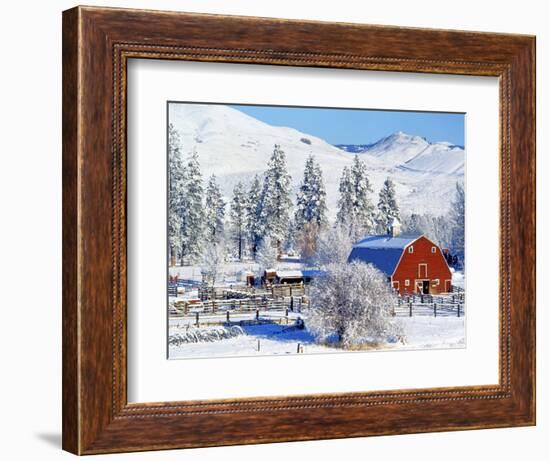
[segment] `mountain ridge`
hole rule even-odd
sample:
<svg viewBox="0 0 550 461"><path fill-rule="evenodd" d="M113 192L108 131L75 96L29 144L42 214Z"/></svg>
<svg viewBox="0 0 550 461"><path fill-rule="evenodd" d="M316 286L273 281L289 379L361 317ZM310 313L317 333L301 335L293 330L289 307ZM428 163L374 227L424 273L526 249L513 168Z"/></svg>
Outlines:
<svg viewBox="0 0 550 461"><path fill-rule="evenodd" d="M274 144L279 144L286 154L289 172L292 177L293 193L297 191L302 178L304 164L309 154L314 154L323 171L330 217L335 217L338 194L338 184L343 167L351 165L354 155L359 155L366 165L375 192L372 196L373 203L377 203L377 194L384 180L389 176L394 180L399 203L405 213L428 213L439 215L446 213L457 181L463 182L464 166L464 150L449 143L430 143L420 136L397 132L365 147L364 152L350 152L333 145L318 137L288 127L272 126L228 106L208 104L170 103L169 108L169 121L180 134L184 156L196 149L204 177L216 174L225 197L229 201L234 185L239 181L249 183L254 174L262 174L273 151ZM434 196L443 198L438 202L432 202Z"/></svg>

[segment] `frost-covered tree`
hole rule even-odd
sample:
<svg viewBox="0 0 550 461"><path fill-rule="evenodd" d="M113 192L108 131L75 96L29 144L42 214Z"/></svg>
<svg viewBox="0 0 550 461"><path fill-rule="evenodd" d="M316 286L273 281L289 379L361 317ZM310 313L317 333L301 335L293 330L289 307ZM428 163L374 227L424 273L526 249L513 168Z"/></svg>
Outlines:
<svg viewBox="0 0 550 461"><path fill-rule="evenodd" d="M250 185L246 201L246 235L251 247L250 249L253 257L255 256L264 234L264 226L262 225L261 218L262 205L261 198L262 187L260 177L255 175Z"/></svg>
<svg viewBox="0 0 550 461"><path fill-rule="evenodd" d="M327 210L326 199L326 194L321 167L315 160L314 156L311 153L306 161L304 171L304 175L297 194L295 217L296 226L297 230L301 230L305 224L314 224L320 227L326 223L326 214Z"/></svg>
<svg viewBox="0 0 550 461"><path fill-rule="evenodd" d="M291 219L288 226L287 232L284 243L283 249L285 253L289 254L294 253L297 248L297 236L296 225L295 221Z"/></svg>
<svg viewBox="0 0 550 461"><path fill-rule="evenodd" d="M356 155L350 168L344 167L340 181L339 190L340 194L338 203L337 222L349 229L350 236L355 240L365 234L372 233L375 229L375 208L370 199L370 194L373 190L369 180L365 163Z"/></svg>
<svg viewBox="0 0 550 461"><path fill-rule="evenodd" d="M427 221L425 216L417 213L413 213L409 216L405 216L401 221L403 230L405 233L414 234L422 234L426 233L427 225Z"/></svg>
<svg viewBox="0 0 550 461"><path fill-rule="evenodd" d="M259 266L260 274L262 274L266 270L274 267L277 261L278 255L278 250L274 241L267 235L261 242L258 248L256 256L256 260Z"/></svg>
<svg viewBox="0 0 550 461"><path fill-rule="evenodd" d="M181 250L182 262L192 263L198 261L202 255L204 214L203 211L203 187L202 176L197 152L195 150L189 157L185 168L185 172L183 180L183 185L184 192L182 197L181 228Z"/></svg>
<svg viewBox="0 0 550 461"><path fill-rule="evenodd" d="M205 244L203 253L201 270L205 279L212 287L216 286L216 282L223 277L225 257L226 253L225 243L222 239L215 241L209 241Z"/></svg>
<svg viewBox="0 0 550 461"><path fill-rule="evenodd" d="M327 229L320 233L317 243L316 252L313 259L312 264L320 268L333 264L342 264L346 263L351 252L352 246L352 242L348 230L339 224L331 228Z"/></svg>
<svg viewBox="0 0 550 461"><path fill-rule="evenodd" d="M217 242L224 236L225 211L225 202L216 180L214 173L209 179L206 192L205 209L205 239L209 242Z"/></svg>
<svg viewBox="0 0 550 461"><path fill-rule="evenodd" d="M395 185L392 180L388 177L384 182L379 194L379 199L377 207L378 209L377 220L377 232L382 233L386 233L394 219L401 220L399 208L396 199Z"/></svg>
<svg viewBox="0 0 550 461"><path fill-rule="evenodd" d="M291 178L287 171L286 156L284 152L279 145L275 145L264 176L264 183L260 198L260 203L261 209L259 215L260 226L263 227L263 232L264 236L268 236L275 242L279 253L287 231L292 207L292 202L290 197L291 187Z"/></svg>
<svg viewBox="0 0 550 461"><path fill-rule="evenodd" d="M350 170L346 165L343 169L339 184L339 193L337 217L338 224L345 227L350 228L354 220L354 209L353 205L354 201L353 187Z"/></svg>
<svg viewBox="0 0 550 461"><path fill-rule="evenodd" d="M458 182L457 181L456 186L455 196L451 204L450 214L450 218L452 229L451 245L454 251L464 256L465 216L465 197L463 185Z"/></svg>
<svg viewBox="0 0 550 461"><path fill-rule="evenodd" d="M168 197L168 230L169 250L170 266L176 265L176 257L180 254L182 247L182 237L181 233L182 223L182 206L184 194L184 180L185 174L184 167L181 155L181 140L179 134L171 123L169 126L168 151L168 188L169 192Z"/></svg>
<svg viewBox="0 0 550 461"><path fill-rule="evenodd" d="M441 247L444 248L450 248L452 240L452 226L450 220L448 216L439 216L435 217L432 217L431 239Z"/></svg>
<svg viewBox="0 0 550 461"><path fill-rule="evenodd" d="M371 233L375 230L375 208L371 201L370 196L373 190L369 180L365 163L356 154L350 171L353 186L354 202L353 201L355 220L355 229L352 230L356 239L364 234Z"/></svg>
<svg viewBox="0 0 550 461"><path fill-rule="evenodd" d="M408 234L419 235L424 235L443 248L447 248L451 245L452 224L447 216L434 216L430 214L416 214L414 213L409 216L403 216L402 223L403 231Z"/></svg>
<svg viewBox="0 0 550 461"><path fill-rule="evenodd" d="M317 250L318 241L320 232L319 226L315 222L304 223L301 230L296 234L296 245L298 250L299 250L302 263L309 265L313 264Z"/></svg>
<svg viewBox="0 0 550 461"><path fill-rule="evenodd" d="M396 296L392 291L385 275L371 265L367 265L361 262L354 261L348 264L335 264L327 266L325 275L313 283L311 289L311 307L307 322L307 327L319 341L323 342L334 338L344 347L381 343L395 340L395 336L401 333L391 314L392 310L396 303Z"/></svg>
<svg viewBox="0 0 550 461"><path fill-rule="evenodd" d="M315 160L313 155L310 155L306 161L303 179L298 190L295 214L296 241L303 261L307 263L311 260L316 250L318 235L322 227L326 225L327 221L326 212L327 212L326 197L326 192L323 179L321 167Z"/></svg>
<svg viewBox="0 0 550 461"><path fill-rule="evenodd" d="M247 206L247 196L243 184L239 181L235 186L233 190L233 195L230 207L230 214L232 227L232 236L237 248L237 255L240 261L242 260L246 238Z"/></svg>

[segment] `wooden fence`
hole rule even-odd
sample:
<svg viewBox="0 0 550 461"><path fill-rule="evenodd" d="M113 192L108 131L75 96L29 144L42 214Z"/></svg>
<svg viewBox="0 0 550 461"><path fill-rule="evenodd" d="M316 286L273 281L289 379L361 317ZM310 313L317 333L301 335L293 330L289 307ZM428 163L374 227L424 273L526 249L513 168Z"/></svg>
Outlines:
<svg viewBox="0 0 550 461"><path fill-rule="evenodd" d="M456 303L458 304L442 303L407 303L409 304L404 304L394 307L392 312L393 316L402 317L422 316L445 317L449 317L453 316L457 317L461 317L465 315L465 311L464 304Z"/></svg>
<svg viewBox="0 0 550 461"><path fill-rule="evenodd" d="M303 285L274 285L270 287L259 288L247 287L228 288L224 287L199 287L199 295L204 290L198 300L180 300L170 304L170 317L175 318L189 317L197 318L198 323L200 316L219 316L219 322L223 321L224 317L229 317L234 313L253 313L257 316L259 312L268 313L294 312L299 313L309 308L309 298L305 295ZM441 317L463 317L465 313L465 297L463 290L448 294L434 295L412 294L397 297L397 303L392 310L392 315L398 317L426 316Z"/></svg>
<svg viewBox="0 0 550 461"><path fill-rule="evenodd" d="M215 299L193 303L184 301L175 302L171 308L170 315L174 317L199 314L214 314L218 313L223 314L227 312L234 312L275 311L283 311L300 312L308 307L307 301L302 297L294 297L280 298L275 299L264 297L260 297L237 299L227 299L221 300Z"/></svg>
<svg viewBox="0 0 550 461"><path fill-rule="evenodd" d="M303 284L282 284L280 285L269 285L261 287L249 287L245 286L227 287L216 287L200 286L198 289L198 297L201 301L218 300L236 299L253 298L259 296L274 298L305 296L305 289Z"/></svg>

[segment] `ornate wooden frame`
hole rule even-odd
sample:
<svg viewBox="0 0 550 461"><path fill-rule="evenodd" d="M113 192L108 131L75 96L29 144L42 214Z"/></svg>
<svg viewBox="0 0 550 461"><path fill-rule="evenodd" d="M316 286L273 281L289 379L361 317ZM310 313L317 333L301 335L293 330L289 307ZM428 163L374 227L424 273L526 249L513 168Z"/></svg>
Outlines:
<svg viewBox="0 0 550 461"><path fill-rule="evenodd" d="M82 454L362 436L528 425L535 424L535 38L531 36L418 29L379 26L86 7L79 7L63 12L63 449ZM128 404L126 398L126 224L125 220L126 64L132 58L208 61L472 75L498 76L500 81L501 238L500 287L500 383L495 386L461 387L286 397Z"/></svg>

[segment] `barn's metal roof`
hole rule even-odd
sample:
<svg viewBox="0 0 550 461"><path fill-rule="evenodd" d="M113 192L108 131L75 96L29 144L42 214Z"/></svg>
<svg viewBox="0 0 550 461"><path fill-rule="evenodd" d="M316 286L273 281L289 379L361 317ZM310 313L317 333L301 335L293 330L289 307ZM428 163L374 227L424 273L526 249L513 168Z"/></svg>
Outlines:
<svg viewBox="0 0 550 461"><path fill-rule="evenodd" d="M420 235L400 235L396 237L392 237L391 235L373 235L369 236L366 236L357 242L354 246L354 248L390 249L397 249L395 248L403 249L411 243L420 237Z"/></svg>
<svg viewBox="0 0 550 461"><path fill-rule="evenodd" d="M358 260L363 262L372 264L387 275L391 276L394 272L403 252L404 248L419 238L419 235L402 235L395 237L388 235L378 235L374 236L366 236L354 245L349 257L348 261Z"/></svg>

